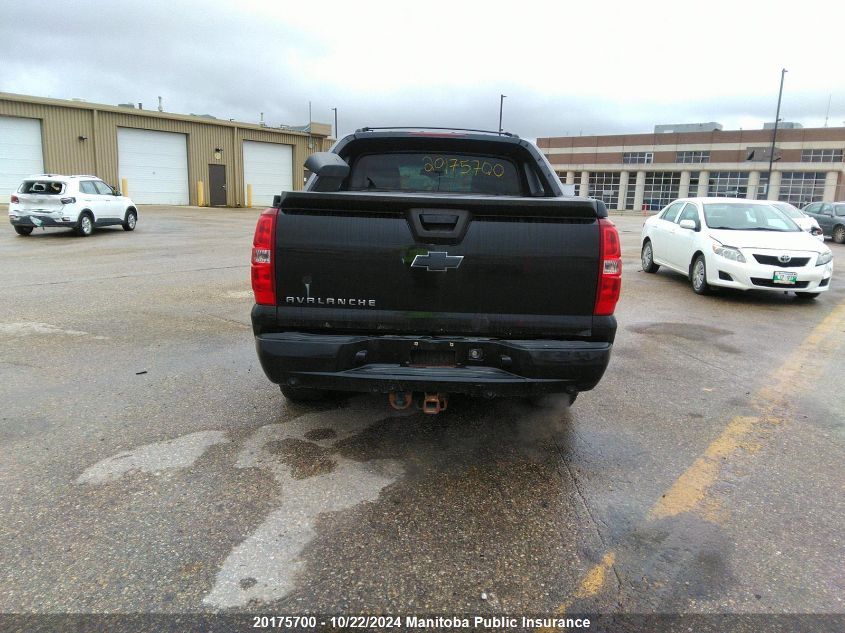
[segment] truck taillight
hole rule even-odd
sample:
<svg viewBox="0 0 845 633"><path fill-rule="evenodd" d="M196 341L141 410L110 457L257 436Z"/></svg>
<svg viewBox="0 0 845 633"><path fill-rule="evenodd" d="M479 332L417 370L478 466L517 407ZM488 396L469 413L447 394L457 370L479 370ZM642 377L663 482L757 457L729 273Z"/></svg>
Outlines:
<svg viewBox="0 0 845 633"><path fill-rule="evenodd" d="M11 195L10 198L10 203L19 203L19 197L15 195Z"/></svg>
<svg viewBox="0 0 845 633"><path fill-rule="evenodd" d="M611 220L604 218L599 218L600 242L599 272L594 315L600 316L613 314L620 295L622 266L620 239L617 229Z"/></svg>
<svg viewBox="0 0 845 633"><path fill-rule="evenodd" d="M252 286L256 303L262 305L276 305L273 253L275 245L275 229L278 210L273 208L264 211L258 219L254 237L251 262L251 272Z"/></svg>

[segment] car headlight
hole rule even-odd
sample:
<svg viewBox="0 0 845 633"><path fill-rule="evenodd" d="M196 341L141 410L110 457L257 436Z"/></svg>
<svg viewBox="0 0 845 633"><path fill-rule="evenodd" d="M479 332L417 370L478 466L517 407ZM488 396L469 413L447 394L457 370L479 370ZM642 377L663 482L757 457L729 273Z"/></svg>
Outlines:
<svg viewBox="0 0 845 633"><path fill-rule="evenodd" d="M829 250L828 252L822 253L819 254L817 259L816 266L821 266L828 263L832 260L832 254Z"/></svg>
<svg viewBox="0 0 845 633"><path fill-rule="evenodd" d="M745 263L747 261L738 248L723 245L714 239L712 246L714 253L727 259L741 263Z"/></svg>

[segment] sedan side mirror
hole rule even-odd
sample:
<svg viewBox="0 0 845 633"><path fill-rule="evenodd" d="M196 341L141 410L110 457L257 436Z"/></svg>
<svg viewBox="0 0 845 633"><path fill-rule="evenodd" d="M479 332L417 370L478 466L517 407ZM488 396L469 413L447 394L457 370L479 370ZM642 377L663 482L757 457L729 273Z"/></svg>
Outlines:
<svg viewBox="0 0 845 633"><path fill-rule="evenodd" d="M681 228L696 231L698 230L695 221L690 219L685 219L680 221L679 225Z"/></svg>

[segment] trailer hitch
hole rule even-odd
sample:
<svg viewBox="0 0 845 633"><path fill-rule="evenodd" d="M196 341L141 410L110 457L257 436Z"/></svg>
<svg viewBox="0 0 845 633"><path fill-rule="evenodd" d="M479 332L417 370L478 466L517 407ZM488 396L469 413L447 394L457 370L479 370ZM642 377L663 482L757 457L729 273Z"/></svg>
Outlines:
<svg viewBox="0 0 845 633"><path fill-rule="evenodd" d="M448 405L448 394L440 393L425 393L422 406L423 413L434 415L446 410Z"/></svg>

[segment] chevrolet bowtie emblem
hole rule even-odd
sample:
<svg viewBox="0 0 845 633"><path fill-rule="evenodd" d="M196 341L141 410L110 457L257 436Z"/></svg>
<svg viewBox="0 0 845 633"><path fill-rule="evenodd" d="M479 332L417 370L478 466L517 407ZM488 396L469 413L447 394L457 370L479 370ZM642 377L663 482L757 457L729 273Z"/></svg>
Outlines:
<svg viewBox="0 0 845 633"><path fill-rule="evenodd" d="M463 256L451 256L446 252L437 251L435 252L430 251L424 255L416 255L411 265L412 268L424 268L428 271L433 272L445 272L449 269L457 269L463 260Z"/></svg>

